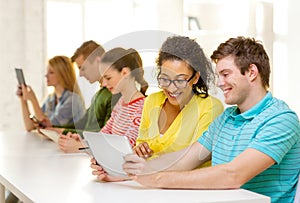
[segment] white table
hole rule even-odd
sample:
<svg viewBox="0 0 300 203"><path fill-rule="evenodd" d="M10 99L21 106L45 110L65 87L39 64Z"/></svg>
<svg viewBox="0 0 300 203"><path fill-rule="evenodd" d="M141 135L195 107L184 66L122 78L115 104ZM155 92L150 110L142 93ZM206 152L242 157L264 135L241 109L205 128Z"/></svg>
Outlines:
<svg viewBox="0 0 300 203"><path fill-rule="evenodd" d="M85 153L66 154L60 151L55 143L40 136L34 133L7 131L5 132L0 132L0 203L4 202L4 193L5 188L12 192L25 203L30 202L83 202L87 203L92 202L113 202L144 203L153 202L157 203L164 202L198 202L257 203L265 203L270 202L270 198L265 196L242 189L232 190L172 190L154 189L146 188L132 181L128 181L115 183L103 183L95 181L95 177L91 173L89 157Z"/></svg>

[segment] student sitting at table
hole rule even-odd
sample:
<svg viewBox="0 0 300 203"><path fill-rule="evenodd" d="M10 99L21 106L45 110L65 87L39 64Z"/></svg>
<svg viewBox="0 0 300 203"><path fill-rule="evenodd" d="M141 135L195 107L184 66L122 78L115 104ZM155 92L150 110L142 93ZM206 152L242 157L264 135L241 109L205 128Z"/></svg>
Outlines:
<svg viewBox="0 0 300 203"><path fill-rule="evenodd" d="M42 122L43 127L59 126L68 125L78 121L85 113L85 107L83 99L81 95L80 90L76 81L76 77L75 72L73 65L68 57L64 56L55 56L48 61L48 64L46 77L47 81L47 86L54 86L54 93L49 94L41 108L38 102L37 98L33 90L30 86L26 85L18 86L17 94L20 99L22 108L23 118L25 125L27 131L33 130L36 126L36 122L30 119L29 102L31 103L33 108L35 117Z"/></svg>
<svg viewBox="0 0 300 203"><path fill-rule="evenodd" d="M136 145L133 149L137 155L144 158L152 158L165 153L177 151L182 149L190 145L197 140L208 127L213 120L223 111L223 105L219 100L209 95L208 90L210 85L214 80L214 73L210 62L197 42L186 37L180 36L174 36L168 38L163 44L160 50L156 61L158 68L158 77L157 75L158 84L162 91L150 95L146 98L143 110L141 123ZM124 180L121 178L110 176L103 171L101 167L95 164L95 160L93 158L92 163L93 174L100 180L105 181L113 181ZM206 165L210 165L210 161Z"/></svg>
<svg viewBox="0 0 300 203"><path fill-rule="evenodd" d="M114 107L110 118L100 131L109 134L116 134L121 136L126 135L128 138L132 147L136 145L135 144L138 133L143 106L145 98L145 93L148 87L148 83L144 80L144 70L143 70L141 57L137 51L133 49L114 48L103 55L100 64L100 73L102 77L102 86L105 87L113 93L111 94L116 94L121 93L121 96L117 103ZM62 147L68 152L74 152L79 151L79 148L83 146L79 134L73 134L69 132L66 136L72 138L74 142L67 144ZM137 87L136 82L141 86L140 91Z"/></svg>
<svg viewBox="0 0 300 203"><path fill-rule="evenodd" d="M182 149L188 146L199 138L202 133L207 129L209 125L223 110L223 106L220 101L208 93L209 86L214 80L214 73L211 64L205 55L202 49L197 42L186 37L180 36L174 36L167 39L163 44L159 52L157 60L158 74L157 78L158 84L162 91L149 95L145 101L139 134L136 146L134 150L138 155L146 158Z"/></svg>
<svg viewBox="0 0 300 203"><path fill-rule="evenodd" d="M63 136L69 132L82 134L83 130L96 132L100 130L111 116L111 112L113 105L111 92L106 88L101 86L101 78L99 70L99 64L102 56L105 52L104 48L93 40L90 40L83 43L75 52L71 58L72 61L76 63L79 69L79 74L85 78L91 83L97 82L100 84L100 88L95 94L92 99L90 107L87 110L84 116L80 120L75 123L71 125L65 126L62 128L49 128L56 131L61 134L58 143L60 149L66 152L70 152L66 146L78 143L68 136Z"/></svg>
<svg viewBox="0 0 300 203"><path fill-rule="evenodd" d="M71 125L66 125L59 128L49 128L61 134L58 144L63 151L67 152L63 147L72 144L68 142L74 142L74 140L64 135L68 132L83 134L82 133L83 130L92 131L98 131L105 125L106 121L110 118L112 106L112 95L110 91L106 88L101 87L95 94L93 98L90 106L87 110L85 114L80 120L75 123ZM75 52L71 58L71 61L76 63L79 70L79 74L85 78L91 83L98 82L100 83L100 75L98 67L102 56L105 52L104 48L93 40L89 40L84 42Z"/></svg>
<svg viewBox="0 0 300 203"><path fill-rule="evenodd" d="M271 203L293 203L300 171L300 127L299 120L295 112L291 110L285 102L276 98L268 91L270 75L270 67L269 58L261 43L252 38L238 37L229 39L219 45L210 58L216 63L216 69L218 76L218 86L223 90L226 104L233 105L229 107L218 117L212 123L199 139L189 147L179 151L165 154L151 160L146 160L134 154L127 155L123 167L124 171L141 184L153 188L198 189L231 189L242 188L271 197ZM212 159L212 167L195 169L209 159Z"/></svg>

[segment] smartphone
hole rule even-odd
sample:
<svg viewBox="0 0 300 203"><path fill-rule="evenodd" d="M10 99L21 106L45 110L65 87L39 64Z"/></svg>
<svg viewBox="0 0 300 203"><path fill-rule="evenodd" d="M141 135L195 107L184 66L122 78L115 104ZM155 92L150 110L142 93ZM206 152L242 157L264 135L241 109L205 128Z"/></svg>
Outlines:
<svg viewBox="0 0 300 203"><path fill-rule="evenodd" d="M38 124L39 127L44 128L46 127L44 123L36 118L34 115L30 114L29 117L33 122Z"/></svg>
<svg viewBox="0 0 300 203"><path fill-rule="evenodd" d="M19 85L25 84L24 85L26 86L25 80L23 72L23 70L19 68L15 68L16 75Z"/></svg>

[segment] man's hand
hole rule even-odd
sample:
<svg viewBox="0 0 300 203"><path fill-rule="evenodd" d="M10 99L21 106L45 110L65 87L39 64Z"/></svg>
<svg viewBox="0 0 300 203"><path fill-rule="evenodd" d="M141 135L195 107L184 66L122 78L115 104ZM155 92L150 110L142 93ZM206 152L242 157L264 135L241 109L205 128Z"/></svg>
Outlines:
<svg viewBox="0 0 300 203"><path fill-rule="evenodd" d="M124 157L125 162L123 165L123 169L127 174L131 176L138 175L143 175L147 173L151 173L151 172L147 165L147 161L143 158L142 158L135 154L129 154Z"/></svg>
<svg viewBox="0 0 300 203"><path fill-rule="evenodd" d="M58 142L59 148L63 151L67 153L78 152L79 152L79 148L80 148L84 147L81 142L81 139L79 134L73 134L70 132L68 132L67 135L60 134L60 136Z"/></svg>
<svg viewBox="0 0 300 203"><path fill-rule="evenodd" d="M94 158L91 158L91 163L90 167L93 169L92 174L96 176L97 176L97 180L105 182L116 182L120 181L129 180L130 178L117 177L109 175L107 173L96 161Z"/></svg>

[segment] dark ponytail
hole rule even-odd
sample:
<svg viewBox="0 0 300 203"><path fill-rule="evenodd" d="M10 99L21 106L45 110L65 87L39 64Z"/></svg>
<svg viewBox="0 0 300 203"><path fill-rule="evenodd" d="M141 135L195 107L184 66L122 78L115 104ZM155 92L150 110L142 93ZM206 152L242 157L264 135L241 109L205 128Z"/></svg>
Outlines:
<svg viewBox="0 0 300 203"><path fill-rule="evenodd" d="M144 72L142 60L138 52L134 49L133 48L125 49L119 47L117 48L112 49L105 53L101 60L102 62L107 63L111 63L111 67L112 66L119 71L120 71L125 67L126 67L130 68L132 77L134 77L137 83L139 83L141 87L140 92L145 95L145 93L148 87L148 83L147 82L144 78Z"/></svg>

